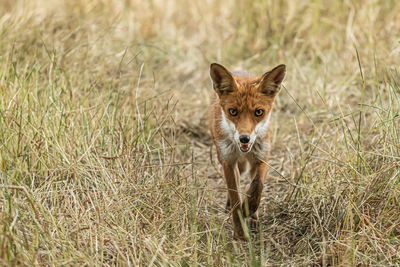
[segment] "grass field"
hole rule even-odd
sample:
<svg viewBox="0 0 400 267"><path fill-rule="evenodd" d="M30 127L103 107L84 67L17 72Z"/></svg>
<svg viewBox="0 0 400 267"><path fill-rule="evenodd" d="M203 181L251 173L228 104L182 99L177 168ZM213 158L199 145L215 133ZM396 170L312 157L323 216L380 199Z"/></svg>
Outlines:
<svg viewBox="0 0 400 267"><path fill-rule="evenodd" d="M0 2L0 265L41 265L232 266L391 266L400 264L400 35L400 3L394 0L314 1L238 1L87 0L77 1L18 0ZM232 225L228 214L224 212L226 189L207 128L207 108L213 95L208 66L213 62L222 63L231 70L240 69L259 75L281 63L287 64L287 75L274 109L269 172L260 209L260 230L247 243L232 239ZM242 190L250 182L245 178Z"/></svg>

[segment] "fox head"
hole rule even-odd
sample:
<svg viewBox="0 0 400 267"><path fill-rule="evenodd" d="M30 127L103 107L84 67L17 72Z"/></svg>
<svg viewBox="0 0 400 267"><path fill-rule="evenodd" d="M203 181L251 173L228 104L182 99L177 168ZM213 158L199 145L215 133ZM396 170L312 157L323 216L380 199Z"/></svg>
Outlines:
<svg viewBox="0 0 400 267"><path fill-rule="evenodd" d="M213 87L218 96L217 103L221 108L221 129L229 138L237 144L240 150L244 153L251 151L253 145L257 138L263 138L267 134L271 113L275 98L279 91L281 83L284 78L286 71L285 65L280 65L260 76L256 77L250 77L233 72L229 72L226 68L219 64L213 63L210 67L210 75L213 83Z"/></svg>

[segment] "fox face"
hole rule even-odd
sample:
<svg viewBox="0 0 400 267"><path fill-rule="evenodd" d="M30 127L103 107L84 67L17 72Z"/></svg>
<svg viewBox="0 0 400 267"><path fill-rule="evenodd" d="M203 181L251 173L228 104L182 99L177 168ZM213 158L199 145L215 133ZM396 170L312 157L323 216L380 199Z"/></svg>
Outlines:
<svg viewBox="0 0 400 267"><path fill-rule="evenodd" d="M273 104L285 74L286 69L285 65L280 65L261 76L257 77L250 77L241 73L230 72L221 65L215 63L210 66L210 75L213 82L213 87L216 92L218 97L216 105L221 109L220 128L223 133L226 137L223 141L224 146L232 150L236 148L242 153L246 153L250 152L255 144L260 144L264 139L267 133L269 126Z"/></svg>

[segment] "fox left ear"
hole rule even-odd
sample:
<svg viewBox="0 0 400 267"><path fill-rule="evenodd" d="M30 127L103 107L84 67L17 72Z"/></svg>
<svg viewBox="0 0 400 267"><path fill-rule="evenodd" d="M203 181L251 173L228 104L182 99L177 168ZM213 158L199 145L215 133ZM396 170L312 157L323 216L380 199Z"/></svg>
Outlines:
<svg viewBox="0 0 400 267"><path fill-rule="evenodd" d="M270 96L274 96L279 92L280 88L280 86L285 76L286 70L286 66L282 64L276 67L262 76L259 87L262 93Z"/></svg>
<svg viewBox="0 0 400 267"><path fill-rule="evenodd" d="M213 62L210 66L210 76L212 80L214 89L218 95L225 95L230 93L236 90L236 85L231 73L223 66L219 64Z"/></svg>

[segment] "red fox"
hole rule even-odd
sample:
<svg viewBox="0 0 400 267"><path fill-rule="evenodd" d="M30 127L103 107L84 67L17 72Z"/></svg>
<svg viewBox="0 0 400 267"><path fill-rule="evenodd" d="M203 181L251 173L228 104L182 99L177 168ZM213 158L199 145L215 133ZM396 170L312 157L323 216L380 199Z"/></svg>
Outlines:
<svg viewBox="0 0 400 267"><path fill-rule="evenodd" d="M271 123L271 115L275 99L279 91L286 72L286 65L280 65L260 76L254 77L242 72L230 72L221 65L214 63L210 65L210 74L216 95L215 99L209 110L209 126L220 164L222 165L228 191L227 210L231 210L234 230L234 237L238 239L246 239L239 216L250 217L250 226L253 230L257 228L258 210L267 170L266 162L268 158L270 148L269 141L269 131ZM242 204L239 191L240 174L247 170L249 169L252 181Z"/></svg>

